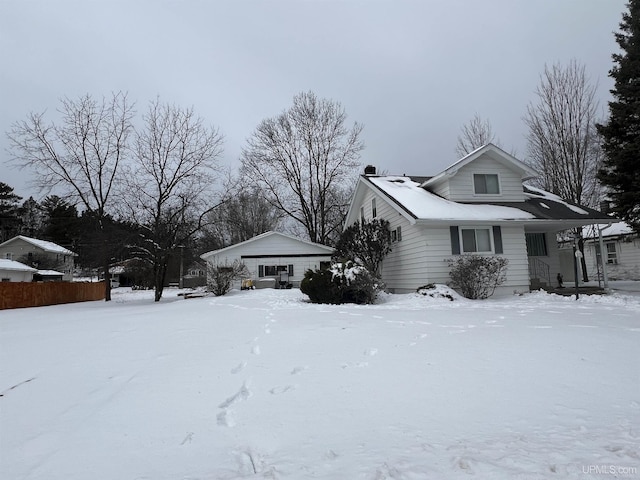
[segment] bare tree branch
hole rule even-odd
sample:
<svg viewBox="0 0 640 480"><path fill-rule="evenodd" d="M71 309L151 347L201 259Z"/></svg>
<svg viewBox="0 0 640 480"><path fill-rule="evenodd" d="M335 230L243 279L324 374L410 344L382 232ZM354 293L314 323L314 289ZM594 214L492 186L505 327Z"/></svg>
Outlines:
<svg viewBox="0 0 640 480"><path fill-rule="evenodd" d="M155 282L155 300L159 301L162 295L169 258L177 248L187 242L202 225L207 213L216 207L206 207L218 169L218 159L222 152L223 137L217 129L206 127L202 119L196 116L193 109L183 109L162 103L157 99L150 104L148 111L144 116L145 126L136 134L134 162L132 167L127 168L128 192L126 199L132 218L144 227L146 244L146 258L153 266Z"/></svg>
<svg viewBox="0 0 640 480"><path fill-rule="evenodd" d="M310 240L322 243L329 243L336 229L341 228L342 215L335 215L336 205L333 201L340 196L340 191L346 188L359 165L360 153L364 146L360 138L363 126L355 122L349 130L345 125L347 116L341 105L330 100L317 98L312 92L295 95L293 106L277 117L263 120L252 134L242 154L242 174L248 183L263 192L269 203L295 222L303 226Z"/></svg>
<svg viewBox="0 0 640 480"><path fill-rule="evenodd" d="M476 113L471 121L463 126L460 134L457 139L457 143L455 151L458 157L462 158L478 148L490 143L500 146L493 131L489 120L484 120Z"/></svg>
<svg viewBox="0 0 640 480"><path fill-rule="evenodd" d="M527 137L528 145L528 155L527 162L541 174L535 183L542 188L573 202L590 206L596 206L600 197L600 189L596 174L601 164L603 156L595 126L598 103L595 98L596 86L591 84L585 72L585 67L574 60L565 67L557 64L546 68L536 91L538 102L529 104L524 120L529 129Z"/></svg>

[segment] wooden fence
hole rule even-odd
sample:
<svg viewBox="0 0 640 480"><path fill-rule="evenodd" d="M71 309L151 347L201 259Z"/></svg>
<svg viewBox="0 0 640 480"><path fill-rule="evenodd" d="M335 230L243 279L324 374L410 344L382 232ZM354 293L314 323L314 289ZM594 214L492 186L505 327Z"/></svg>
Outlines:
<svg viewBox="0 0 640 480"><path fill-rule="evenodd" d="M101 300L105 298L105 287L104 282L0 282L0 309L6 309L41 306L88 301Z"/></svg>

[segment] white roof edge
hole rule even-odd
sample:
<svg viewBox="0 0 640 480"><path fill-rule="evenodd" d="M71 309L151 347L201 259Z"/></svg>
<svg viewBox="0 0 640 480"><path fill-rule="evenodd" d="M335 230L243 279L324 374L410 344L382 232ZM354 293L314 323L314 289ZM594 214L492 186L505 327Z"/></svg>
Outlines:
<svg viewBox="0 0 640 480"><path fill-rule="evenodd" d="M17 239L23 240L45 251L52 253L62 253L68 255L78 256L76 253L51 241L42 240L22 235L18 235L0 244L0 247L5 245ZM57 247L58 248L51 248L50 245Z"/></svg>
<svg viewBox="0 0 640 480"><path fill-rule="evenodd" d="M280 232L272 231L268 231L244 241L224 248L204 253L199 256L206 261L208 258L247 244L252 243L258 240L274 235L279 235L296 241L305 243L314 246L323 248L332 253L334 249L328 246L302 239Z"/></svg>
<svg viewBox="0 0 640 480"><path fill-rule="evenodd" d="M0 259L0 269L4 270L13 271L19 271L36 272L36 269L25 264L13 260L5 259Z"/></svg>
<svg viewBox="0 0 640 480"><path fill-rule="evenodd" d="M528 176L522 177L525 179L537 176L537 172L527 165L502 149L491 143L489 143L477 148L465 156L455 162L446 168L441 172L423 183L419 186L425 187L437 183L444 178L445 178L455 175L458 169L470 163L488 151L492 151L498 154L523 171Z"/></svg>

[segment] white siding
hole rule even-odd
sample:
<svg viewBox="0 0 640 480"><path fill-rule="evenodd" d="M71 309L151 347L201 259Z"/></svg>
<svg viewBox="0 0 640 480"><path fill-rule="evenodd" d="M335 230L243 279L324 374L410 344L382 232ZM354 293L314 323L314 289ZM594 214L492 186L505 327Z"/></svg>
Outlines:
<svg viewBox="0 0 640 480"><path fill-rule="evenodd" d="M640 280L640 238L635 238L627 237L620 240L616 239L614 240L603 238L604 244L614 242L617 256L617 264L607 264L607 272L609 280ZM585 258L587 265L589 280L597 280L598 275L595 244L592 242L585 243Z"/></svg>
<svg viewBox="0 0 640 480"><path fill-rule="evenodd" d="M499 290L503 293L508 293L528 291L529 285L528 266L524 236L524 230L522 226L501 226L501 231L503 247L503 256L509 261L506 274L506 280ZM427 239L428 253L427 269L429 273L429 282L447 284L450 280L449 274L450 270L449 261L454 260L458 256L452 254L450 232L449 227L428 229L424 233Z"/></svg>
<svg viewBox="0 0 640 480"><path fill-rule="evenodd" d="M388 220L392 230L400 225L402 229L402 241L393 243L391 253L384 259L381 269L382 278L390 292L401 293L414 292L417 288L428 283L437 283L446 284L450 281L449 274L450 269L448 261L453 259L449 226L437 227L429 227L417 224L412 224L391 205L388 200L370 190L364 197L362 205L357 207L364 206L366 220L371 220L371 199L376 196L377 218ZM499 291L506 293L529 291L529 279L528 264L523 226L501 226L504 255L508 260L507 279Z"/></svg>
<svg viewBox="0 0 640 480"><path fill-rule="evenodd" d="M33 278L33 272L29 271L0 270L0 280L9 279L8 282L31 282Z"/></svg>
<svg viewBox="0 0 640 480"><path fill-rule="evenodd" d="M60 253L48 252L39 247L20 238L16 238L0 248L0 258L8 258L6 254L10 254L10 259L17 261L24 260L26 264L26 259L30 253L37 256L40 255L45 256L55 263L55 269L63 273L63 280L67 281L71 281L73 276L74 260L73 255L67 255Z"/></svg>
<svg viewBox="0 0 640 480"><path fill-rule="evenodd" d="M306 270L319 268L321 262L330 261L332 255L326 248L285 236L274 234L225 249L218 254L206 256L207 262L213 265L221 265L230 264L237 260L243 261L247 267L254 281L259 280L259 265L273 266L286 265L293 265L293 276L288 280L295 286L299 286L299 282L303 279Z"/></svg>
<svg viewBox="0 0 640 480"><path fill-rule="evenodd" d="M433 192L453 201L476 202L521 202L525 199L523 191L522 180L520 174L486 155L483 155L474 161L460 168L458 172L446 182L433 188ZM498 174L500 183L500 195L474 195L473 173L484 174Z"/></svg>

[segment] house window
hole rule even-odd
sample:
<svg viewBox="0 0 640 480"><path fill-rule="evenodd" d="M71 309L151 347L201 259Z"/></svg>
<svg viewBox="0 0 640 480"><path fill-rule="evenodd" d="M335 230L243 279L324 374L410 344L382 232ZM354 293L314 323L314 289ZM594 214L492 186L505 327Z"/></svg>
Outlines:
<svg viewBox="0 0 640 480"><path fill-rule="evenodd" d="M391 241L392 243L396 242L400 242L402 239L401 227L399 225L397 228L391 231Z"/></svg>
<svg viewBox="0 0 640 480"><path fill-rule="evenodd" d="M526 233L525 235L526 241L527 255L531 257L532 256L548 256L547 246L546 241L546 235L543 233Z"/></svg>
<svg viewBox="0 0 640 480"><path fill-rule="evenodd" d="M9 278L3 278L2 277L1 282L9 282L12 280Z"/></svg>
<svg viewBox="0 0 640 480"><path fill-rule="evenodd" d="M259 265L259 277L274 277L279 276L279 272L288 272L289 276L293 276L293 265Z"/></svg>
<svg viewBox="0 0 640 480"><path fill-rule="evenodd" d="M374 197L371 201L372 217L372 218L376 218L377 216L376 200Z"/></svg>
<svg viewBox="0 0 640 480"><path fill-rule="evenodd" d="M364 224L365 220L365 212L364 207L363 205L360 209L360 220L361 224Z"/></svg>
<svg viewBox="0 0 640 480"><path fill-rule="evenodd" d="M492 253L491 229L489 228L460 228L462 251L464 253Z"/></svg>
<svg viewBox="0 0 640 480"><path fill-rule="evenodd" d="M499 179L497 174L473 174L474 190L475 194L500 194Z"/></svg>
<svg viewBox="0 0 640 480"><path fill-rule="evenodd" d="M320 264L320 270L326 270L330 268L331 264L331 262L327 261L321 261Z"/></svg>
<svg viewBox="0 0 640 480"><path fill-rule="evenodd" d="M610 264L617 264L617 254L616 247L615 243L611 242L605 244L607 255L607 263Z"/></svg>
<svg viewBox="0 0 640 480"><path fill-rule="evenodd" d="M5 256L5 258L9 260L13 260L13 254L11 253L6 253Z"/></svg>
<svg viewBox="0 0 640 480"><path fill-rule="evenodd" d="M605 259L608 264L618 264L616 246L615 242L609 242L605 243L605 247L606 257ZM595 247L596 251L597 260L600 264L600 256L601 258L600 249L600 245L596 243Z"/></svg>

